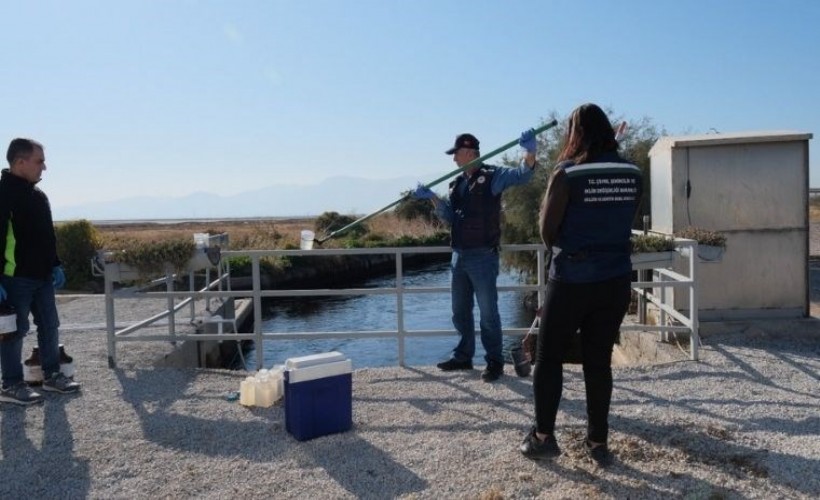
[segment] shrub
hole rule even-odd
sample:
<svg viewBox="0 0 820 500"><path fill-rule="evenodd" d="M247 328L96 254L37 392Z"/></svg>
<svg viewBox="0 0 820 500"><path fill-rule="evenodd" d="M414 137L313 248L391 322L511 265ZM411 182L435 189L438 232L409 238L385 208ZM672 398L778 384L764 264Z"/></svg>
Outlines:
<svg viewBox="0 0 820 500"><path fill-rule="evenodd" d="M190 239L179 239L175 238L162 241L150 242L131 240L123 240L118 242L116 251L111 255L113 260L136 268L140 275L144 278L154 277L165 273L165 266L170 265L175 273L182 273L195 250L195 243Z"/></svg>
<svg viewBox="0 0 820 500"><path fill-rule="evenodd" d="M641 234L631 236L632 249L632 253L666 252L675 250L675 243L673 239L665 236L654 234Z"/></svg>
<svg viewBox="0 0 820 500"><path fill-rule="evenodd" d="M244 256L238 256L227 259L230 266L232 276L252 276L252 261L250 257ZM291 266L288 257L262 257L260 260L260 273L265 274L270 274L279 269L282 269Z"/></svg>
<svg viewBox="0 0 820 500"><path fill-rule="evenodd" d="M725 248L726 246L726 239L725 235L719 232L697 227L689 226L675 233L675 237L689 239L697 241L699 245L707 245Z"/></svg>
<svg viewBox="0 0 820 500"><path fill-rule="evenodd" d="M66 276L66 286L70 289L82 289L93 279L90 261L101 247L101 238L95 227L85 219L58 224L55 228L58 255L61 260Z"/></svg>
<svg viewBox="0 0 820 500"><path fill-rule="evenodd" d="M350 216L340 214L336 212L325 212L316 219L314 224L315 230L319 233L329 234L342 228L354 222L356 219ZM343 234L350 237L355 237L360 236L368 232L367 226L363 223L352 227L344 232Z"/></svg>
<svg viewBox="0 0 820 500"><path fill-rule="evenodd" d="M435 214L435 209L432 203L428 200L418 200L406 197L397 205L394 211L397 217L403 220L411 220L420 219L429 223L439 224L439 220Z"/></svg>
<svg viewBox="0 0 820 500"><path fill-rule="evenodd" d="M441 231L433 234L416 236L408 235L403 235L389 240L382 238L372 238L368 237L361 239L352 238L343 240L341 246L344 248L372 248L395 247L430 246L445 246L449 245L449 232Z"/></svg>

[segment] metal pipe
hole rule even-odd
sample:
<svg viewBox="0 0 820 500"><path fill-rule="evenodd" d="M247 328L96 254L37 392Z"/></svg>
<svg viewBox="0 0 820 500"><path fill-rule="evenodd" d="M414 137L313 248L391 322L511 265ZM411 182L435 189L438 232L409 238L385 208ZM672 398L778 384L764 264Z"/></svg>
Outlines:
<svg viewBox="0 0 820 500"><path fill-rule="evenodd" d="M518 144L518 138L492 151L471 161L464 165L426 184L425 187L430 188L451 177L465 170L480 164L484 161ZM386 206L351 223L341 228L330 233L324 237L319 239L314 239L319 245L334 237L397 205L410 195L405 195ZM557 125L557 120L552 121L536 129L535 134L537 135Z"/></svg>

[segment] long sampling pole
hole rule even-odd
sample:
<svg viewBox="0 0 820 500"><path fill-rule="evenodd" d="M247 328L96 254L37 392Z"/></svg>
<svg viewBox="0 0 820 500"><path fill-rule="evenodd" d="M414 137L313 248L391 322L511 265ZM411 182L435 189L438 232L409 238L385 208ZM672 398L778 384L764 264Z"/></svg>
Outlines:
<svg viewBox="0 0 820 500"><path fill-rule="evenodd" d="M469 168L480 164L492 157L505 151L518 144L518 139L515 139L484 155L474 159L466 164L426 184L425 187L430 188L455 175ZM328 234L324 237L319 239L314 239L317 243L321 244L330 239L335 237L373 217L397 205L411 195L408 194L384 207ZM557 125L557 120L553 120L548 123L536 129L535 134L537 135Z"/></svg>

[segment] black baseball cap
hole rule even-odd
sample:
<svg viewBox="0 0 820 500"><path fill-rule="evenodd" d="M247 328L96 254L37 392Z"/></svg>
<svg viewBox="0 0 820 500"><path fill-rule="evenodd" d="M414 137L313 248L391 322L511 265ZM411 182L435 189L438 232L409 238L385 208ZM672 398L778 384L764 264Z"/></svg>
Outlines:
<svg viewBox="0 0 820 500"><path fill-rule="evenodd" d="M467 133L464 133L457 136L454 143L454 146L446 151L445 154L451 155L455 153L458 149L462 148L466 148L470 149L479 150L479 142L477 138L471 134Z"/></svg>

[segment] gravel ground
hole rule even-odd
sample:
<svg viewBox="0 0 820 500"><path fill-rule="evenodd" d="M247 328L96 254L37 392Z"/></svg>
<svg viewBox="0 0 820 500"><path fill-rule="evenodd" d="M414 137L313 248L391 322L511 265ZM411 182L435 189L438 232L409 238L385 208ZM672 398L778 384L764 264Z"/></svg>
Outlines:
<svg viewBox="0 0 820 500"><path fill-rule="evenodd" d="M577 366L568 367L557 435L564 454L553 461L538 464L522 457L516 449L532 420L532 378L519 379L508 365L507 375L494 385L481 382L478 370L445 375L432 367L360 369L353 374L353 430L300 443L285 432L282 402L268 409L247 408L225 399L226 393L237 390L244 373L216 370L154 368L150 362L173 349L167 343L119 343L117 369L108 369L102 298L61 299L60 312L65 329L62 340L77 364L77 379L84 384L81 395L46 395L45 405L25 408L0 403L0 498L215 498L260 496L275 498L645 498L667 496L694 498L818 498L820 489L820 319L735 325L705 339L701 361L616 369L610 441L617 462L604 471L585 458L580 445L585 423L583 380ZM162 308L164 302L118 301L118 321L142 319ZM27 337L28 353L34 336Z"/></svg>

